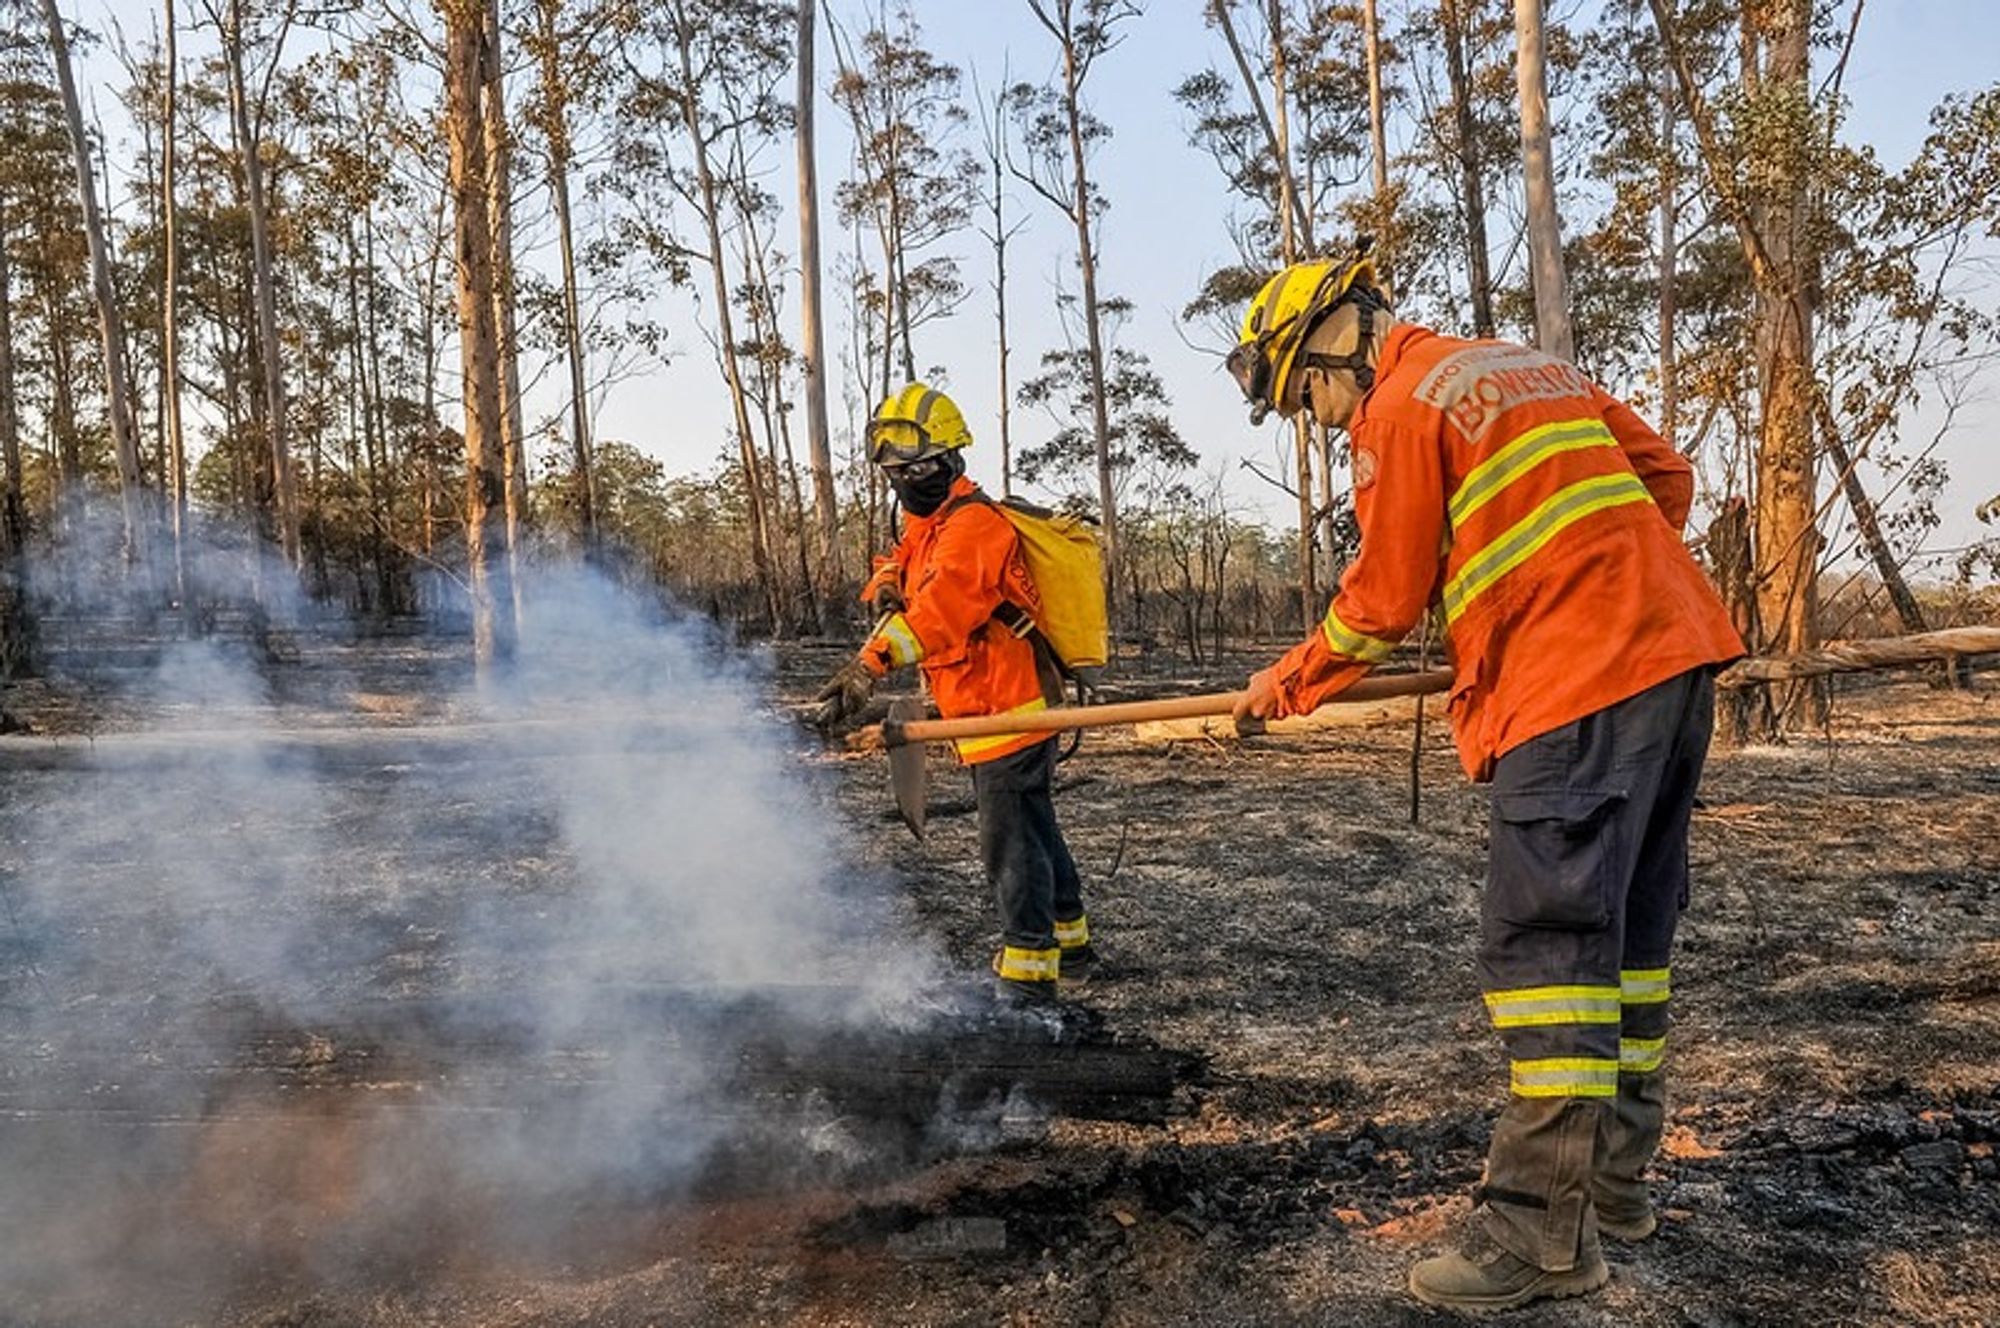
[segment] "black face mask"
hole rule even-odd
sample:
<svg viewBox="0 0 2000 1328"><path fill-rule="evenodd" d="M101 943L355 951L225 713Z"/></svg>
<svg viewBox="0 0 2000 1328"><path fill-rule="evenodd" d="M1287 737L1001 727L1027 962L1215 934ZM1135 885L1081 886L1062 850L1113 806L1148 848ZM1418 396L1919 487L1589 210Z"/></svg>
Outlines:
<svg viewBox="0 0 2000 1328"><path fill-rule="evenodd" d="M956 458L941 458L934 464L920 462L900 467L890 468L887 472L888 481L903 509L913 516L924 517L931 515L944 504L960 471L952 462ZM912 477L907 473L913 470L923 472L919 477Z"/></svg>

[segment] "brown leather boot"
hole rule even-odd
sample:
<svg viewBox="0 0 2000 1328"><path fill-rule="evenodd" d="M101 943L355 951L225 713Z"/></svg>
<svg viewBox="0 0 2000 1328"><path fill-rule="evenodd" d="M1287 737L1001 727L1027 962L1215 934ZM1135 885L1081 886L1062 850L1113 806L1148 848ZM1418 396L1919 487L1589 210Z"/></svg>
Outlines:
<svg viewBox="0 0 2000 1328"><path fill-rule="evenodd" d="M1476 1315L1514 1308L1539 1299L1558 1299L1586 1294L1604 1285L1610 1272L1594 1242L1579 1261L1566 1271L1549 1271L1514 1255L1489 1237L1476 1221L1458 1251L1422 1261L1412 1267L1408 1281L1410 1292L1424 1304Z"/></svg>
<svg viewBox="0 0 2000 1328"><path fill-rule="evenodd" d="M1581 1295L1602 1286L1609 1275L1599 1247L1590 1193L1599 1133L1609 1112L1607 1101L1596 1097L1513 1097L1494 1126L1481 1198L1460 1251L1419 1262L1410 1272L1410 1292L1426 1304L1476 1313L1512 1308L1538 1299Z"/></svg>
<svg viewBox="0 0 2000 1328"><path fill-rule="evenodd" d="M1653 1236L1658 1226L1643 1173L1657 1151L1664 1125L1666 1096L1664 1070L1641 1074L1620 1074L1618 1094L1607 1116L1591 1190L1600 1232L1620 1241L1637 1242Z"/></svg>
<svg viewBox="0 0 2000 1328"><path fill-rule="evenodd" d="M1611 1099L1579 1096L1529 1097L1515 1095L1494 1125L1481 1192L1482 1207L1476 1215L1490 1237L1517 1257L1549 1271L1562 1272L1585 1260L1585 1251L1596 1247L1596 1221L1590 1197L1599 1138Z"/></svg>

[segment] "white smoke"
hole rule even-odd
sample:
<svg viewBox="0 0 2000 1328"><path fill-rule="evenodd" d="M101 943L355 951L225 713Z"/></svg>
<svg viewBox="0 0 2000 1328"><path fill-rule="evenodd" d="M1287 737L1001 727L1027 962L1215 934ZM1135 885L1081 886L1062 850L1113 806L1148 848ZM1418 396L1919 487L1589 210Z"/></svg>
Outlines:
<svg viewBox="0 0 2000 1328"><path fill-rule="evenodd" d="M557 1240L578 1194L673 1195L726 1157L757 1156L766 1167L839 1172L868 1162L867 1135L823 1100L744 1102L736 1078L752 1036L810 1039L817 1030L920 1023L935 1006L939 961L896 923L894 893L852 870L821 790L800 774L799 734L765 707L762 667L714 635L572 569L536 579L517 669L482 691L461 656L413 646L342 651L288 636L307 608L288 604L275 625L301 657L274 668L243 638L170 642L121 688L120 708L150 717L140 731L9 742L0 761L0 1305L25 1317L110 1322L163 1305L228 1299L236 1277L334 1281L373 1259L429 1257L436 1242L528 1247ZM60 575L69 610L117 580Z"/></svg>

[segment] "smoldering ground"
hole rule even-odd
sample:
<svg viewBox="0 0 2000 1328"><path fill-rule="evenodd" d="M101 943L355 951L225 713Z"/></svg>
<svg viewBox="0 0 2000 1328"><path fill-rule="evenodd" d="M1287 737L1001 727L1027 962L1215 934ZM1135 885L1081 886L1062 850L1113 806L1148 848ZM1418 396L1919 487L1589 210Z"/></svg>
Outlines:
<svg viewBox="0 0 2000 1328"><path fill-rule="evenodd" d="M168 641L119 686L127 712L151 717L139 731L19 743L0 757L0 1321L105 1323L182 1317L277 1284L383 1283L491 1260L589 1264L621 1216L718 1183L749 1188L856 1174L909 1141L882 1137L832 1097L760 1071L815 1041L922 1023L954 1010L934 959L894 921L894 895L848 867L818 792L797 774L796 730L760 706L756 663L707 632L570 570L539 578L518 666L501 686L475 689L461 655L356 656L303 643L300 660L273 672L244 641ZM962 1101L974 1140L1005 1105ZM954 1132L933 1123L907 1137L932 1147Z"/></svg>

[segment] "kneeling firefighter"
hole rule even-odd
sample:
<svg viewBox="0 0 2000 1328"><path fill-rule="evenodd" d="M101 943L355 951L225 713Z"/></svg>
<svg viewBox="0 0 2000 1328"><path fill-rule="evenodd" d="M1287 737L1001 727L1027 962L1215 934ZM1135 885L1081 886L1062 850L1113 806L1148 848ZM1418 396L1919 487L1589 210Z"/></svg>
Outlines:
<svg viewBox="0 0 2000 1328"><path fill-rule="evenodd" d="M832 727L859 714L878 681L897 668L916 664L944 718L1034 713L1061 699L1060 667L1034 626L1043 605L1013 520L964 475L963 451L973 440L959 409L947 395L915 382L883 400L867 429L869 453L897 497L904 515L901 541L876 567L861 596L880 618L856 657L840 669L819 693L821 727ZM955 749L973 776L983 870L997 898L1004 939L993 965L1003 996L1037 1002L1056 999L1058 980L1081 980L1095 963L1077 869L1056 821L1051 792L1057 739L1033 733L960 740Z"/></svg>
<svg viewBox="0 0 2000 1328"><path fill-rule="evenodd" d="M1229 366L1258 420L1305 411L1348 434L1360 546L1318 631L1250 682L1238 712L1262 718L1307 713L1357 680L1434 607L1442 615L1456 679L1448 704L1462 761L1474 780L1491 782L1489 872L1482 902L1478 971L1486 1007L1511 1056L1511 1094L1493 1132L1479 1201L1462 1249L1413 1267L1410 1290L1426 1303L1475 1312L1592 1291L1608 1277L1598 1233L1642 1240L1656 1228L1643 1175L1663 1131L1670 950L1688 887L1688 825L1712 727L1712 670L1743 652L1727 612L1680 540L1694 494L1691 466L1633 412L1568 364L1521 345L1450 338L1395 319L1370 262L1354 259L1296 264L1273 277L1254 300Z"/></svg>

